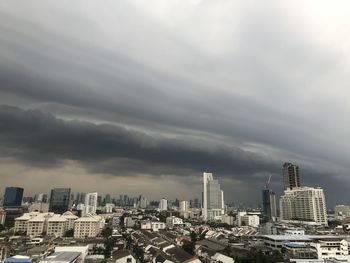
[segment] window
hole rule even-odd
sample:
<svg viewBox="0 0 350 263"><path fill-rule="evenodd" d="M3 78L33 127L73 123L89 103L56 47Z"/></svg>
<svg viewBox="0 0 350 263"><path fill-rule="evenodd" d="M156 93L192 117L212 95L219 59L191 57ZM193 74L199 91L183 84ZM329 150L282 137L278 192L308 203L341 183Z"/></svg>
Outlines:
<svg viewBox="0 0 350 263"><path fill-rule="evenodd" d="M132 258L127 258L127 263L131 263L132 262Z"/></svg>

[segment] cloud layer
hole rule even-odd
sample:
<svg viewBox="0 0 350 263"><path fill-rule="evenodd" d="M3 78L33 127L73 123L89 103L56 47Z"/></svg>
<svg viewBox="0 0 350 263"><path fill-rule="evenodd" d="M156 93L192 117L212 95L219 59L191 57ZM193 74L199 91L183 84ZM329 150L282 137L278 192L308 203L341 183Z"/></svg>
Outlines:
<svg viewBox="0 0 350 263"><path fill-rule="evenodd" d="M242 3L238 1L106 1L102 4L95 1L59 1L38 1L34 3L21 3L14 1L3 1L0 5L0 105L0 145L2 158L9 158L13 164L35 170L44 168L48 171L71 165L70 161L82 166L87 174L98 177L102 175L132 177L142 175L175 177L180 183L190 176L199 177L203 170L213 171L225 181L231 180L233 190L226 189L228 199L238 199L234 192L243 185L248 185L246 195L240 197L244 200L257 203L267 173L273 173L273 186L278 191L281 187L281 165L285 160L300 164L304 184L325 186L333 203L341 199L341 194L335 194L338 186L349 183L348 166L349 147L347 131L350 125L345 120L349 110L349 92L347 87L350 55L348 29L350 22L345 11L349 4L342 0L336 5L321 1L282 3L275 1ZM13 184L21 182L17 178Z"/></svg>

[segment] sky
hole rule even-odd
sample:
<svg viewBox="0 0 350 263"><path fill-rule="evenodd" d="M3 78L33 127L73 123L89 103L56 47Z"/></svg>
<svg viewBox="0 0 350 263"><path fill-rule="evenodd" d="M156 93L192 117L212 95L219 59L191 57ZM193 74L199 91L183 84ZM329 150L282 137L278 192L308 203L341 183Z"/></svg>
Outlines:
<svg viewBox="0 0 350 263"><path fill-rule="evenodd" d="M137 195L141 194L150 199L168 198L186 200L201 196L202 172L211 172L220 180L227 202L259 204L266 179L272 174L271 187L277 194L282 194L282 164L290 161L300 167L301 184L305 186L319 186L324 188L328 206L348 203L350 142L348 138L350 106L350 19L348 15L350 4L347 0L332 1L314 0L273 1L183 0L59 1L46 0L30 1L6 0L0 2L0 186L23 186L27 195L48 191L54 187L70 187L74 191Z"/></svg>

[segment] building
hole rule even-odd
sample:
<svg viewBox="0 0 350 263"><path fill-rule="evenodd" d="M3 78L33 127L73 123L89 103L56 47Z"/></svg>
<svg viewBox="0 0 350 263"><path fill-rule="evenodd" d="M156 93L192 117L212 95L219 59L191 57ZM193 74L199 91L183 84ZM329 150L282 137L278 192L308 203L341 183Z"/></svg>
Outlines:
<svg viewBox="0 0 350 263"><path fill-rule="evenodd" d="M49 236L60 237L64 237L66 232L68 229L68 221L65 217L60 215L54 214L52 217L47 220L47 229L46 234Z"/></svg>
<svg viewBox="0 0 350 263"><path fill-rule="evenodd" d="M318 259L326 260L331 259L348 262L348 242L344 239L341 238L337 239L332 238L330 239L326 239L314 240L316 241L310 243L310 247L314 248L317 254Z"/></svg>
<svg viewBox="0 0 350 263"><path fill-rule="evenodd" d="M87 193L85 196L84 209L82 213L82 216L89 213L96 213L97 205L98 193L96 192L92 193Z"/></svg>
<svg viewBox="0 0 350 263"><path fill-rule="evenodd" d="M291 189L293 189L294 187L298 187L302 186L300 184L299 167L297 165L290 163L284 163L283 166L283 180L284 190Z"/></svg>
<svg viewBox="0 0 350 263"><path fill-rule="evenodd" d="M4 198L3 203L3 207L20 207L22 204L23 195L24 189L19 187L6 187L5 190Z"/></svg>
<svg viewBox="0 0 350 263"><path fill-rule="evenodd" d="M217 179L214 179L212 173L208 173L204 172L203 175L203 199L202 201L203 205L202 214L203 220L221 220L221 217L224 213L224 196L223 192L220 187L220 185Z"/></svg>
<svg viewBox="0 0 350 263"><path fill-rule="evenodd" d="M328 224L327 220L327 216L325 198L324 194L323 189L319 188L307 187L298 187L291 189L285 190L283 195L280 200L280 216L282 221L314 222L315 224L324 225Z"/></svg>
<svg viewBox="0 0 350 263"><path fill-rule="evenodd" d="M55 252L49 256L44 259L40 260L41 263L80 263L81 261L81 253L79 252L69 252L63 251L61 252Z"/></svg>
<svg viewBox="0 0 350 263"><path fill-rule="evenodd" d="M183 212L184 213L189 211L190 205L189 201L181 201L179 207L180 212Z"/></svg>
<svg viewBox="0 0 350 263"><path fill-rule="evenodd" d="M62 214L67 211L69 210L70 195L71 189L69 188L56 188L51 190L51 195L50 199L49 212L53 212L57 214Z"/></svg>
<svg viewBox="0 0 350 263"><path fill-rule="evenodd" d="M74 238L78 238L95 237L99 234L101 230L101 226L102 218L99 216L93 215L89 215L88 213L88 215L77 219L74 224Z"/></svg>
<svg viewBox="0 0 350 263"><path fill-rule="evenodd" d="M3 225L5 224L6 216L6 211L4 209L0 208L0 224Z"/></svg>
<svg viewBox="0 0 350 263"><path fill-rule="evenodd" d="M53 215L40 213L38 215L32 218L27 221L27 236L34 237L44 235L46 231L46 225L47 227L46 221L48 217L52 216Z"/></svg>
<svg viewBox="0 0 350 263"><path fill-rule="evenodd" d="M135 263L137 262L135 258L131 253L129 250L119 250L121 251L117 251L114 255L115 263Z"/></svg>
<svg viewBox="0 0 350 263"><path fill-rule="evenodd" d="M166 226L170 228L172 228L176 226L183 225L183 220L180 218L173 216L169 217L167 217L166 220Z"/></svg>
<svg viewBox="0 0 350 263"><path fill-rule="evenodd" d="M168 203L167 199L163 198L162 198L159 203L159 210L162 211L166 211L168 207Z"/></svg>
<svg viewBox="0 0 350 263"><path fill-rule="evenodd" d="M268 221L275 221L276 217L277 217L276 198L275 193L269 189L264 189L262 190L262 194L263 204L262 202L263 208L263 212L264 218Z"/></svg>

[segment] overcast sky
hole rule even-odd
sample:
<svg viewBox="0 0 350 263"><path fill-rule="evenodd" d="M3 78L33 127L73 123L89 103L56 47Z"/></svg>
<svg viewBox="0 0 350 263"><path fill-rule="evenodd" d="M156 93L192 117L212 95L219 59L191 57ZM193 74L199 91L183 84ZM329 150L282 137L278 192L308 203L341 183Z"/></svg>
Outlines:
<svg viewBox="0 0 350 263"><path fill-rule="evenodd" d="M301 172L301 184L309 186L322 186L325 190L328 204L349 203L350 169L349 117L350 113L350 19L348 13L350 6L349 1L243 1L213 0L75 1L27 1L7 0L0 3L0 186L23 186L27 195L39 192L48 192L51 187L72 187L73 191L97 191L102 194L142 194L152 200L162 197L188 199L201 196L201 175L203 171L212 172L221 181L227 201L259 204L262 189L269 174L273 174L271 186L277 193L281 193L282 185L281 166L286 161L298 164Z"/></svg>

